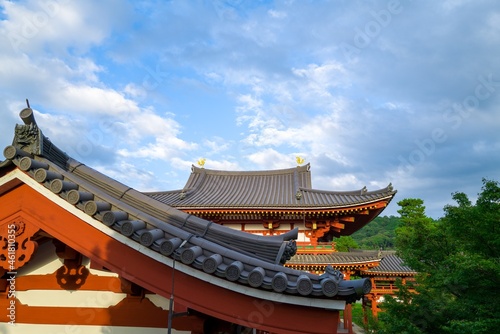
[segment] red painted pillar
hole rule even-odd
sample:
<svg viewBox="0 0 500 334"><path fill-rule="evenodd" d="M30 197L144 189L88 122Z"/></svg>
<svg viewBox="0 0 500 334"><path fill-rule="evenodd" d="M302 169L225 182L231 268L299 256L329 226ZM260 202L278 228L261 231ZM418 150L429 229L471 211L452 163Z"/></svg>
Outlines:
<svg viewBox="0 0 500 334"><path fill-rule="evenodd" d="M344 310L344 314L343 318L344 322L344 329L348 329L348 333L352 333L352 305L350 304L346 304L346 306Z"/></svg>

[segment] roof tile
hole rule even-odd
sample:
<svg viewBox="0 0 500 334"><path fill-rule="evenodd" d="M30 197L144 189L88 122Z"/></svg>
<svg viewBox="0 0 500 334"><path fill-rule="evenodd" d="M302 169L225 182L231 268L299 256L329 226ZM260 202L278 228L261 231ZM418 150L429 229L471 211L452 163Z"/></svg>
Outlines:
<svg viewBox="0 0 500 334"><path fill-rule="evenodd" d="M364 188L359 190L342 192L338 191L326 191L311 188L311 181L310 164L287 169L260 171L229 171L213 170L192 166L192 172L183 189L171 191L150 192L144 194L163 203L179 208L232 208L331 208L357 205L384 200L390 201L396 192L391 185L385 188L370 192ZM296 196L298 191L301 195L300 199Z"/></svg>

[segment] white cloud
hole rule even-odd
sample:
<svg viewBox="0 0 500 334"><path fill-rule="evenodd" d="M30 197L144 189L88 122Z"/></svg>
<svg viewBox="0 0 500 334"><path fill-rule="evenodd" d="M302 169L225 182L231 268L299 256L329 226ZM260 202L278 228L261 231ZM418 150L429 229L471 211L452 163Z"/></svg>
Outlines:
<svg viewBox="0 0 500 334"><path fill-rule="evenodd" d="M232 171L245 169L247 168L242 168L242 166L237 162L225 160L215 160L207 159L205 166L205 168L219 170L225 170Z"/></svg>
<svg viewBox="0 0 500 334"><path fill-rule="evenodd" d="M107 115L119 117L121 116L126 117L130 114L140 113L140 108L134 101L126 99L123 95L113 89L84 85L76 85L68 83L68 85L64 87L59 91L55 91L51 94L53 103L57 108L78 113L83 112L96 115Z"/></svg>
<svg viewBox="0 0 500 334"><path fill-rule="evenodd" d="M362 189L361 188L365 185L364 181L359 180L356 175L349 173L345 174L341 174L330 177L316 177L313 188L327 190L345 191Z"/></svg>
<svg viewBox="0 0 500 334"><path fill-rule="evenodd" d="M346 85L344 77L347 75L345 68L340 63L332 61L332 62L320 65L316 64L309 64L304 68L293 68L292 71L301 81L301 83L305 83L305 87L302 87L304 91L310 91L312 95L316 95L318 97L330 97L329 88Z"/></svg>
<svg viewBox="0 0 500 334"><path fill-rule="evenodd" d="M488 43L494 42L492 43L498 43L500 40L500 14L497 10L497 12L491 12L487 14L486 25L478 35Z"/></svg>
<svg viewBox="0 0 500 334"><path fill-rule="evenodd" d="M470 3L474 3L474 1L472 0L446 0L441 3L442 8L447 12L450 12L464 6L465 5Z"/></svg>
<svg viewBox="0 0 500 334"><path fill-rule="evenodd" d="M141 191L158 191L158 182L156 176L152 171L141 169L135 164L125 161L121 161L113 165L99 166L92 166L96 169L104 174L125 184L136 188Z"/></svg>
<svg viewBox="0 0 500 334"><path fill-rule="evenodd" d="M210 139L206 139L202 140L203 146L208 148L207 155L209 155L221 153L226 151L231 147L231 143L229 142L225 139L217 136Z"/></svg>
<svg viewBox="0 0 500 334"><path fill-rule="evenodd" d="M134 99L143 100L147 95L147 93L143 85L138 85L134 83L128 83L123 89L124 94L129 97Z"/></svg>
<svg viewBox="0 0 500 334"><path fill-rule="evenodd" d="M487 142L483 140L481 140L472 144L472 147L474 151L478 153L493 154L498 154L500 150L500 141L492 142Z"/></svg>
<svg viewBox="0 0 500 334"><path fill-rule="evenodd" d="M282 19L287 17L287 16L286 12L282 11L273 10L269 10L268 13L270 17L278 19Z"/></svg>
<svg viewBox="0 0 500 334"><path fill-rule="evenodd" d="M128 16L128 5L122 2L112 1L101 2L97 1L76 2L60 0L41 1L29 0L20 2L2 1L3 13L8 19L3 21L1 30L8 39L12 50L25 53L45 51L50 51L64 54L69 46L79 53L86 52L88 48L101 42L109 35L113 26L116 26Z"/></svg>
<svg viewBox="0 0 500 334"><path fill-rule="evenodd" d="M366 185L384 186L392 180L401 197L425 196L434 203L442 203L430 189L438 188L447 195L492 173L498 165L497 131L499 87L495 82L489 89L490 97L481 101L468 118L462 118L458 130L442 120L442 116L449 106L473 95L480 76L499 79L499 11L494 1L416 2L402 4L403 10L357 51L355 63L347 60L340 47L342 43L353 43L357 32L376 20L372 14L388 7L386 1L362 2L278 2L218 1L208 4L200 2L44 1L29 0L14 2L0 0L0 98L5 122L11 123L28 97L44 130L54 142L66 147L85 161L110 170L111 175L148 188L182 185L192 163L202 156L207 158L207 169L256 169L286 168L294 165L296 152L302 152L312 164L316 184L324 188L348 190ZM407 159L439 127L446 131L447 139L438 143L411 172L401 173L399 156ZM2 121L0 137L6 144L12 140L9 129Z"/></svg>
<svg viewBox="0 0 500 334"><path fill-rule="evenodd" d="M271 148L268 148L251 154L246 157L248 162L249 166L242 166L245 170L266 169L275 169L290 168L295 161L295 154L284 154L277 151ZM257 166L260 168L255 168L252 166Z"/></svg>
<svg viewBox="0 0 500 334"><path fill-rule="evenodd" d="M72 143L73 152L85 160L90 149L95 154L95 148L101 145L112 149L124 156L151 157L166 159L185 150L192 150L196 145L177 138L180 133L180 125L172 119L172 115L159 116L151 107L140 106L136 98L143 98L145 94L143 87L133 83L126 84L122 92L106 86L98 76L107 69L88 56L72 55L65 51L77 47L79 54L97 43L102 43L122 16L126 14L125 5L113 9L113 4L79 3L60 1L52 1L40 3L32 0L20 3L3 2L5 19L0 24L1 29L9 39L1 41L5 47L1 55L0 72L13 79L0 83L0 87L10 91L28 95L32 103L43 104L44 108L55 111L59 114L53 115L41 111L38 115L40 122L45 125L51 134L53 141L65 144ZM12 41L11 36L21 36L22 43L12 48L7 47ZM95 12L114 12L110 18L103 19L103 15L95 16Z"/></svg>

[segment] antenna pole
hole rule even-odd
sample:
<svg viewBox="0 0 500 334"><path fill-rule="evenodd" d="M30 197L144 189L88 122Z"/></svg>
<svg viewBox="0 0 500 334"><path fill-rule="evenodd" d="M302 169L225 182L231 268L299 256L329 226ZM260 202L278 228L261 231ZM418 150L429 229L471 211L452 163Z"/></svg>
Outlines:
<svg viewBox="0 0 500 334"><path fill-rule="evenodd" d="M168 323L167 334L171 334L173 317L175 316L173 308L174 306L174 285L175 281L174 277L175 271L175 265L176 261L175 254L177 250L175 250L173 256L172 273L171 290L171 294L169 304ZM179 247L179 249L183 247L187 242L189 240L184 240Z"/></svg>

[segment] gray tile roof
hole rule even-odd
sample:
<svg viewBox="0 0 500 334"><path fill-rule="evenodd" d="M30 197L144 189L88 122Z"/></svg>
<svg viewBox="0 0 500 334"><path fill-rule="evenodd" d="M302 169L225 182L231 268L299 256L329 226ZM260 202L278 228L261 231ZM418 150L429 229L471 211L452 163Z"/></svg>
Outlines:
<svg viewBox="0 0 500 334"><path fill-rule="evenodd" d="M328 254L318 254L314 255L308 254L296 254L286 263L290 265L297 264L329 264L334 266L339 265L351 265L367 263L367 262L380 261L380 256L377 251L358 252L354 251L355 252L335 252Z"/></svg>
<svg viewBox="0 0 500 334"><path fill-rule="evenodd" d="M418 273L406 265L405 265L403 260L396 255L396 254L392 252L390 253L386 253L383 257L379 265L363 272L363 273L371 276L384 274L385 275L414 275Z"/></svg>
<svg viewBox="0 0 500 334"><path fill-rule="evenodd" d="M55 146L42 133L35 122L32 110L27 108L20 112L25 125L16 125L13 143L4 149L6 160L0 163L0 169L8 166L9 170L14 166L43 186L92 218L102 223L103 227L115 230L138 244L138 250L148 248L163 256L177 259L185 265L214 276L214 280L220 279L247 285L249 289L265 289L280 293L296 294L304 297L335 298L352 302L371 290L371 283L368 279L345 281L340 273L329 267L324 275L316 275L282 266L296 251L295 241L297 230L279 236L265 237L231 229L211 222L181 211L151 198L71 158Z"/></svg>
<svg viewBox="0 0 500 334"><path fill-rule="evenodd" d="M287 265L298 267L319 266L331 265L335 268L341 268L346 266L353 267L360 267L367 264L376 262L377 264L369 269L363 270L361 274L370 276L383 275L406 275L411 276L416 274L416 271L405 265L402 259L397 256L394 251L360 251L356 250L348 252L336 252L328 254L297 254L288 261Z"/></svg>
<svg viewBox="0 0 500 334"><path fill-rule="evenodd" d="M273 208L278 209L291 208L298 209L305 208L314 209L345 208L385 200L390 201L396 192L390 185L385 188L374 191L369 191L365 188L353 191L325 191L312 188L310 164L293 168L277 170L253 171L229 171L213 170L192 166L192 172L184 188L180 190L144 193L148 196L161 202L181 209L196 208L200 209L227 208Z"/></svg>

